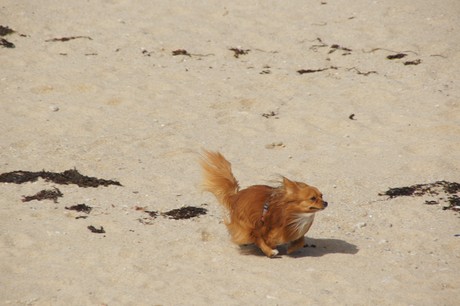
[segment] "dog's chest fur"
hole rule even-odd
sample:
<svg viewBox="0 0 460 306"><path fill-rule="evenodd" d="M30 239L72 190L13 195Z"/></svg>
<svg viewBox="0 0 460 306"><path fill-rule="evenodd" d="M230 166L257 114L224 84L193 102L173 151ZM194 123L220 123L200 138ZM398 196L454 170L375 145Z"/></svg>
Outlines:
<svg viewBox="0 0 460 306"><path fill-rule="evenodd" d="M312 224L314 220L315 214L313 213L299 213L294 215L289 223L289 225L293 231L297 233L299 237L303 236L308 231Z"/></svg>

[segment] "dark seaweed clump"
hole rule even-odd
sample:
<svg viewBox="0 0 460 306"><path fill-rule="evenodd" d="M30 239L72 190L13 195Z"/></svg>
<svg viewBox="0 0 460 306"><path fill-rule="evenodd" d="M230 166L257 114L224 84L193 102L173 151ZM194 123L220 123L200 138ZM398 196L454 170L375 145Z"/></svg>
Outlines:
<svg viewBox="0 0 460 306"><path fill-rule="evenodd" d="M393 198L401 196L425 196L423 195L437 196L439 197L439 201L443 199L440 195L445 193L447 196L447 201L450 205L443 207L444 210L448 209L456 211L460 211L460 197L456 194L460 192L460 183L444 181L437 181L437 182L425 184L417 184L412 186L391 188L384 192L379 194L381 196L388 196L389 198ZM435 201L425 201L425 203L430 205L440 203Z"/></svg>
<svg viewBox="0 0 460 306"><path fill-rule="evenodd" d="M191 55L187 50L183 49L179 49L172 51L172 55L174 56L183 55L188 56L190 57Z"/></svg>
<svg viewBox="0 0 460 306"><path fill-rule="evenodd" d="M2 46L8 48L15 48L15 45L7 40L2 38L0 38L0 46Z"/></svg>
<svg viewBox="0 0 460 306"><path fill-rule="evenodd" d="M0 36L4 36L14 33L15 31L7 26L0 25Z"/></svg>
<svg viewBox="0 0 460 306"><path fill-rule="evenodd" d="M44 171L44 170L39 172L23 171L22 170L5 173L0 174L0 182L9 183L13 183L20 184L28 182L34 182L39 178L59 184L67 185L70 184L75 184L81 187L93 187L115 185L122 186L118 181L99 179L94 177L90 177L82 175L75 169L71 169L60 173Z"/></svg>
<svg viewBox="0 0 460 306"><path fill-rule="evenodd" d="M207 213L207 209L199 207L187 206L188 207L183 207L178 209L174 209L167 212L163 213L163 215L171 219L179 220L180 219L187 219L199 216L200 215L204 215Z"/></svg>
<svg viewBox="0 0 460 306"><path fill-rule="evenodd" d="M28 202L33 200L37 200L39 201L47 199L50 199L54 201L54 203L58 203L57 202L58 197L62 197L63 195L62 193L59 189L55 188L53 189L43 190L39 192L32 196L23 196L22 202Z"/></svg>
<svg viewBox="0 0 460 306"><path fill-rule="evenodd" d="M381 195L386 195L392 198L400 196L410 196L414 195L415 191L417 190L415 186L410 186L412 187L401 187L391 188L386 191L386 192L378 194Z"/></svg>
<svg viewBox="0 0 460 306"><path fill-rule="evenodd" d="M70 210L74 210L78 212L83 212L87 214L89 214L91 211L92 209L93 208L85 204L78 204L69 207L65 207L65 209Z"/></svg>
<svg viewBox="0 0 460 306"><path fill-rule="evenodd" d="M87 227L92 233L97 233L99 234L106 233L103 227L101 225L100 229L95 228L95 227L91 225Z"/></svg>
<svg viewBox="0 0 460 306"><path fill-rule="evenodd" d="M139 221L144 224L152 224L152 221L158 217L158 216L162 216L167 218L176 220L187 219L198 217L207 213L207 209L201 207L188 206L177 209L175 209L162 213L157 211L149 210L145 210L145 208L139 207L134 208L137 210L140 210L148 214L150 218L140 218Z"/></svg>
<svg viewBox="0 0 460 306"><path fill-rule="evenodd" d="M407 54L403 53L396 53L398 54L389 55L388 54L387 59L393 60L394 59L399 59L403 58L407 56Z"/></svg>
<svg viewBox="0 0 460 306"><path fill-rule="evenodd" d="M13 33L16 32L7 26L0 25L0 36L5 36ZM7 40L3 38L0 38L0 46L2 46L8 48L15 48L15 45Z"/></svg>

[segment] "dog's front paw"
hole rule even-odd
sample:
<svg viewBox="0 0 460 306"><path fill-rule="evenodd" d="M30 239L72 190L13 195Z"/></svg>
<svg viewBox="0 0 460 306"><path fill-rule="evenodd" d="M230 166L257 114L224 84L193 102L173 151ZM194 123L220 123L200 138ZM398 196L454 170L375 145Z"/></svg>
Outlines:
<svg viewBox="0 0 460 306"><path fill-rule="evenodd" d="M269 255L269 257L274 257L278 255L279 253L280 252L276 249L272 249Z"/></svg>

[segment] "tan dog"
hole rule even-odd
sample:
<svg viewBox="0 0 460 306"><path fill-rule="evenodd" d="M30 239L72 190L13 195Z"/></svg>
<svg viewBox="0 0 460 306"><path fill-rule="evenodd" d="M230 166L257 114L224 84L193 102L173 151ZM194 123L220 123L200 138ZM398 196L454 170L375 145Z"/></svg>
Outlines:
<svg viewBox="0 0 460 306"><path fill-rule="evenodd" d="M230 218L225 222L234 243L239 245L255 243L267 256L272 257L278 255L277 245L289 243L288 254L293 252L304 246L304 236L311 227L316 212L324 209L328 204L322 198L321 192L316 188L300 182L293 182L284 177L281 187L272 187L264 185L254 185L242 190L239 189L238 183L232 173L231 165L220 153L205 151L201 163L204 175L203 188L214 194L219 202L227 209Z"/></svg>

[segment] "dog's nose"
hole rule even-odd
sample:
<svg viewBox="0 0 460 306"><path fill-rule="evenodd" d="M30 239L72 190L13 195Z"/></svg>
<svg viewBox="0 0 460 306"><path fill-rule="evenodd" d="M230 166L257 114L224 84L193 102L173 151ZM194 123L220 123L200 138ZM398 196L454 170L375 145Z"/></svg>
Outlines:
<svg viewBox="0 0 460 306"><path fill-rule="evenodd" d="M328 206L328 202L324 201L323 202L323 206L326 207Z"/></svg>

